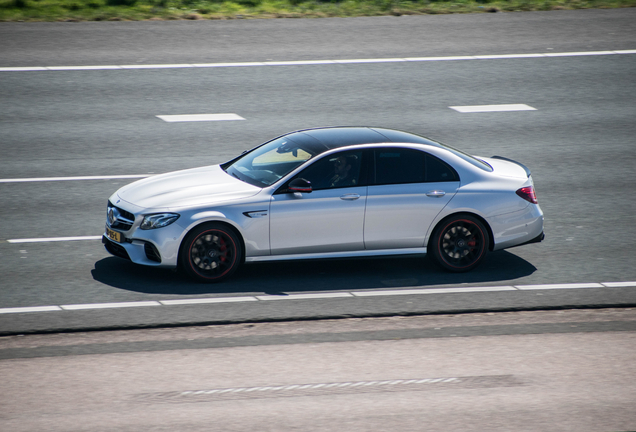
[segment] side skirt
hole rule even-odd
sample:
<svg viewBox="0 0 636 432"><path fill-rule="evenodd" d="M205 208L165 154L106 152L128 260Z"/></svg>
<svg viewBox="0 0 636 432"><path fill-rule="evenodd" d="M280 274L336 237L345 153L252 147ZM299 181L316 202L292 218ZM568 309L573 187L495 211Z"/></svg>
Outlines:
<svg viewBox="0 0 636 432"><path fill-rule="evenodd" d="M263 256L246 257L244 262L258 262L271 261L294 260L317 259L340 258L366 257L375 256L415 255L426 254L428 248L424 247L420 248L390 249L375 250L349 251L325 253L318 253L296 254L285 255Z"/></svg>

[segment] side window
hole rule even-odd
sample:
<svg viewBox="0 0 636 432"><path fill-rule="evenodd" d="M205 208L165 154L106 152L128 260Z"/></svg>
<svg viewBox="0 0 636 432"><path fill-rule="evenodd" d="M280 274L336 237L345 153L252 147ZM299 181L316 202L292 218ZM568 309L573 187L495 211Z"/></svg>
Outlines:
<svg viewBox="0 0 636 432"><path fill-rule="evenodd" d="M431 155L426 155L426 165L425 169L426 175L426 182L436 182L459 181L459 177L456 171L446 163L436 157Z"/></svg>
<svg viewBox="0 0 636 432"><path fill-rule="evenodd" d="M455 170L447 164L436 157L415 149L395 148L387 148L375 150L375 185L399 184L454 181L458 181L459 178Z"/></svg>
<svg viewBox="0 0 636 432"><path fill-rule="evenodd" d="M330 155L322 158L294 177L306 179L311 182L312 190L317 190L357 186L361 184L362 151L347 151Z"/></svg>
<svg viewBox="0 0 636 432"><path fill-rule="evenodd" d="M413 183L425 182L425 158L426 154L420 151L411 149L388 148L386 149L380 149L375 151L375 184L379 185L386 184Z"/></svg>

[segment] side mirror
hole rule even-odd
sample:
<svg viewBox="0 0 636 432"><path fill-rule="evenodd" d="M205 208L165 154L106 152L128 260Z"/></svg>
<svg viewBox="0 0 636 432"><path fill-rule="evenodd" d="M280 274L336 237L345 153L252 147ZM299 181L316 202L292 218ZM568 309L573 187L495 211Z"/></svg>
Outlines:
<svg viewBox="0 0 636 432"><path fill-rule="evenodd" d="M305 179L301 178L296 178L289 183L288 188L289 192L312 193L312 189L311 182Z"/></svg>

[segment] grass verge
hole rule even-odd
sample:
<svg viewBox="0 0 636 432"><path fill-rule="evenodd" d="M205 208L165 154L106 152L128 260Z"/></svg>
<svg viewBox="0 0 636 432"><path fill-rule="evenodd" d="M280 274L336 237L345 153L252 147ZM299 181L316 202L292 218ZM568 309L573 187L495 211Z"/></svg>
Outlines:
<svg viewBox="0 0 636 432"><path fill-rule="evenodd" d="M467 13L492 12L537 11L572 9L613 8L636 7L636 0L122 0L0 0L0 21L94 21L208 19L290 18L333 17Z"/></svg>

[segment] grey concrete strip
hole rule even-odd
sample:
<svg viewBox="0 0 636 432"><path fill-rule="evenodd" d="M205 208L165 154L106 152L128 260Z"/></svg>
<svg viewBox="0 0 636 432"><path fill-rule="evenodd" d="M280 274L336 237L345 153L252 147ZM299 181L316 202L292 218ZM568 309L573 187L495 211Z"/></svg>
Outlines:
<svg viewBox="0 0 636 432"><path fill-rule="evenodd" d="M195 349L207 349L237 347L323 343L433 338L515 335L573 333L636 331L636 321L606 321L598 322L545 323L510 325L495 325L460 327L425 328L354 332L272 335L223 338L210 338L191 340L149 341L125 342L113 343L0 349L0 360L24 358L56 357L65 356L122 353Z"/></svg>

